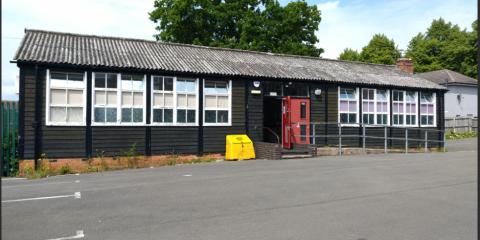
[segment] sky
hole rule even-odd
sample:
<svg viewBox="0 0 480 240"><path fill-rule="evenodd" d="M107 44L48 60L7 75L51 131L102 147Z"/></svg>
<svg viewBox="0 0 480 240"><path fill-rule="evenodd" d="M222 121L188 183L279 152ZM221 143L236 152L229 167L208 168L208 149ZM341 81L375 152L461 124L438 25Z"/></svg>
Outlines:
<svg viewBox="0 0 480 240"><path fill-rule="evenodd" d="M10 63L21 41L25 28L111 36L138 38L154 40L153 36L156 32L154 23L148 19L148 12L153 11L153 0L44 0L40 1L30 0L2 0L2 7L2 100L17 100L19 70L15 64ZM411 38L419 32L424 32L428 27L433 19L441 17L471 31L471 24L476 18L476 0L376 0L372 1L362 0L306 0L311 5L316 5L321 11L321 20L317 34L319 41L317 45L325 50L321 57L336 59L345 48L352 48L360 51L368 42L375 33L383 33L394 40L400 49L405 50ZM290 1L280 0L280 4L284 5Z"/></svg>

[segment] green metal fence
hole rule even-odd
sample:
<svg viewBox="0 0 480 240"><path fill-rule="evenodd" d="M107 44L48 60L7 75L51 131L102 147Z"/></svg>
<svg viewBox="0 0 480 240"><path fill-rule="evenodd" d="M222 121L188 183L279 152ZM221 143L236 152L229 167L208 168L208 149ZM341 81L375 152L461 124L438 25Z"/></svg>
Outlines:
<svg viewBox="0 0 480 240"><path fill-rule="evenodd" d="M2 101L1 106L1 114L2 118L1 127L1 138L2 142L1 149L2 176L12 176L17 172L18 168L18 106L18 102L14 101Z"/></svg>

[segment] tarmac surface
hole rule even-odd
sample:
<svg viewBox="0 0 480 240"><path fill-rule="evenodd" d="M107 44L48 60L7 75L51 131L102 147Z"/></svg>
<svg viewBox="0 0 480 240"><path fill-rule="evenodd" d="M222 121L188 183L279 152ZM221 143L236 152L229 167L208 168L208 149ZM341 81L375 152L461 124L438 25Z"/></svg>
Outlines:
<svg viewBox="0 0 480 240"><path fill-rule="evenodd" d="M369 155L283 160L276 161L260 160L171 166L151 169L140 169L53 177L37 180L2 179L2 239L57 239L203 239L207 240L244 239L337 239L341 240L428 239L477 239L477 168L476 147L465 148L466 144L448 144L451 148L446 153Z"/></svg>

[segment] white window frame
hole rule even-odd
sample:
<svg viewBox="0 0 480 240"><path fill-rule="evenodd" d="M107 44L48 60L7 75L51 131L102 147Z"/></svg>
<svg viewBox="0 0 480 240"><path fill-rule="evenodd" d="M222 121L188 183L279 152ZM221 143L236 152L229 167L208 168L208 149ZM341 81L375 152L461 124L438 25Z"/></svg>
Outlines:
<svg viewBox="0 0 480 240"><path fill-rule="evenodd" d="M146 126L146 94L147 96L146 89L146 74L124 74L127 75L143 75L143 89L141 90L143 94L142 122L121 122L122 100L122 94L121 77L122 73L115 73L117 76L117 102L116 106L117 110L117 122L95 122L94 116L95 102L95 72L92 72L92 94L91 98L92 100L92 104L91 115L92 113L91 124L93 126ZM138 90L124 90L130 92L141 92ZM102 72L97 73L112 73L112 72Z"/></svg>
<svg viewBox="0 0 480 240"><path fill-rule="evenodd" d="M198 126L199 121L198 117L199 111L199 78L184 77L180 77L180 79L193 80L195 81L195 95L196 103L195 108L183 108L185 107L177 108L177 95L189 94L182 92L178 93L176 85L177 85L177 81L178 77L176 76L162 75L151 75L151 104L150 125L155 126ZM173 78L173 91L171 91L173 95L173 107L169 108L156 108L159 109L172 109L173 112L172 121L171 123L159 122L154 122L153 114L154 110L154 93L171 93L170 91L158 90L154 90L154 77L169 77ZM177 110L195 110L195 123L177 123Z"/></svg>
<svg viewBox="0 0 480 240"><path fill-rule="evenodd" d="M433 112L433 114L422 114L421 111L420 110L418 120L419 122L421 127L435 127L438 125L436 124L437 118L437 114L436 93L432 91ZM422 115L425 116L433 116L433 124L429 125L425 125L421 123L421 117ZM419 92L418 97L419 95L419 100L420 108L421 110L421 103L422 105L421 99L421 95L425 92Z"/></svg>
<svg viewBox="0 0 480 240"><path fill-rule="evenodd" d="M119 75L118 73L106 72L92 72L92 98L91 103L92 107L91 124L93 126L115 126L119 125L119 105L121 105L120 100L121 102L121 94L119 94ZM95 80L96 76L95 75L96 73L103 74L115 74L117 82L117 88L115 89L116 97L116 102L115 107L117 111L116 122L95 122L95 106L96 108L95 99L95 94L97 89L95 86ZM113 90L109 90L106 88L98 88L98 90L106 93L108 91L113 92ZM98 106L103 108L107 108L109 106ZM107 96L106 99L104 100L107 100Z"/></svg>
<svg viewBox="0 0 480 240"><path fill-rule="evenodd" d="M342 125L340 126L359 126L359 107L360 109L359 103L360 105L359 96L359 88L357 87L344 87L338 86L337 99L338 97L337 104L338 114L337 119L338 123ZM355 112L345 111L341 111L340 108L340 103L341 99L340 96L340 92L341 88L351 88L355 89L356 95L356 112L356 122L354 123L341 123L340 121L340 117L341 113L353 113Z"/></svg>
<svg viewBox="0 0 480 240"><path fill-rule="evenodd" d="M374 115L374 119L373 124L366 124L366 126L373 126L377 125L384 126L388 126L390 122L389 118L390 114L390 109L389 102L390 104L389 95L389 90L383 89L365 88L361 88L360 91L362 91L361 101L360 101L362 105L362 115L360 119L362 124L364 124L363 121L363 115L366 114L372 114ZM374 110L369 112L365 112L363 104L365 102L369 102L374 103ZM374 97L373 100L369 99L364 99L363 89L364 90L369 90L367 91L373 90ZM387 104L387 112L379 112L378 107L378 103L384 103L386 102ZM382 100L380 101L377 97L377 91L381 90L379 91L385 91L386 93L386 100ZM378 115L382 115L384 114L388 115L387 116L387 122L386 124L380 123L378 121Z"/></svg>
<svg viewBox="0 0 480 240"><path fill-rule="evenodd" d="M54 89L67 89L67 98L68 96L68 89L77 90L82 90L83 92L82 96L83 96L82 114L82 119L83 119L81 123L56 122L50 121L50 107L56 107L51 105L50 100L51 89L50 84L51 79L50 74L50 69L46 69L46 88L45 117L45 125L50 126L86 126L86 105L87 96L86 98L87 80L87 71L83 72L83 88L73 87L54 87ZM68 73L72 73L74 72L62 71L52 71L55 72ZM69 107L67 102L63 107ZM71 107L81 107L76 105Z"/></svg>
<svg viewBox="0 0 480 240"><path fill-rule="evenodd" d="M370 88L361 88L360 90L362 95L361 97L362 111L360 120L361 124L370 125L375 125L376 123L376 107L376 89ZM373 114L374 118L373 120L374 120L372 124L365 124L363 120L364 117L362 116L365 114ZM365 112L363 103L373 103L374 105L373 111ZM373 99L365 99L364 96L363 92L364 90L371 91L373 90Z"/></svg>
<svg viewBox="0 0 480 240"><path fill-rule="evenodd" d="M418 110L419 106L418 102L419 98L418 99L419 94L418 91L404 91L404 111L405 109L404 116L405 114L404 121L404 125L408 127L415 127L419 126L418 122L420 119L419 120ZM415 94L414 93L415 98L413 104L414 102L415 106L415 114L411 114L407 113L406 108L407 110L407 103L411 103L413 102L407 102L407 92L414 92ZM413 116L411 115L415 115L416 120L415 124L407 124L407 120L406 122L407 116Z"/></svg>
<svg viewBox="0 0 480 240"><path fill-rule="evenodd" d="M205 94L205 91L203 91L203 124L205 126L231 126L232 124L232 82L233 81L230 80L226 81L228 84L227 89L227 93L225 94L216 94L218 93L213 94ZM228 111L228 122L226 123L209 123L205 122L205 111L208 111L206 110L224 111ZM210 96L214 96L218 98L218 96L227 96L228 98L229 107L227 108L219 108L218 106L214 108L210 107L206 108L206 95ZM205 79L203 79L203 90L205 89ZM216 80L211 80L214 81ZM218 99L217 102L218 104Z"/></svg>
<svg viewBox="0 0 480 240"><path fill-rule="evenodd" d="M172 76L160 75L151 75L151 105L150 124L153 126L173 126L175 125L176 117L176 100L177 102L176 95L176 77ZM154 122L154 110L157 109L172 109L172 122ZM166 94L172 94L172 107L159 107L155 108L154 103L154 98L156 93L161 93L163 97ZM172 78L173 80L172 85L172 91L165 91L164 88L164 79L166 78ZM162 80L162 84L163 90L155 90L154 87L154 79L155 77L159 77L163 78ZM163 101L164 103L165 106L165 97ZM164 117L164 113L162 116Z"/></svg>
<svg viewBox="0 0 480 240"><path fill-rule="evenodd" d="M392 90L392 108L391 112L392 116L392 126L405 126L405 112L406 114L405 104L406 94L404 90ZM401 104L403 108L403 112L401 113L395 113L394 111L395 107L395 103L401 103ZM403 101L398 101L394 100L395 92L397 92L401 93L403 97L402 100ZM396 124L394 120L395 115L400 115L403 121L402 120L402 124Z"/></svg>
<svg viewBox="0 0 480 240"><path fill-rule="evenodd" d="M390 90L386 89L375 89L375 123L376 125L385 126L389 126L390 124ZM379 112L378 107L378 103L380 103L381 102L385 102L387 103L387 113L386 111L387 116L387 120L386 124L381 123L383 124L378 123L378 115L382 115L386 113L384 112ZM386 101L385 100L381 100L381 101L377 98L377 92L378 90L385 91L386 93Z"/></svg>

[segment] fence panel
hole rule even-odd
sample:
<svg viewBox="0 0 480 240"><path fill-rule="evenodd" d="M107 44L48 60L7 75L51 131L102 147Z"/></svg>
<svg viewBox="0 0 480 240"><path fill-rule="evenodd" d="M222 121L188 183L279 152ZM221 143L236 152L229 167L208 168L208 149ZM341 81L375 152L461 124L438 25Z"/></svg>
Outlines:
<svg viewBox="0 0 480 240"><path fill-rule="evenodd" d="M11 176L17 172L18 168L18 102L14 101L2 101L1 106L1 114L2 118L1 127L1 137L2 141L1 150L2 176Z"/></svg>
<svg viewBox="0 0 480 240"><path fill-rule="evenodd" d="M445 130L447 131L458 132L463 133L461 132L477 131L478 129L478 118L464 117L457 117L453 118L446 118L445 121Z"/></svg>

